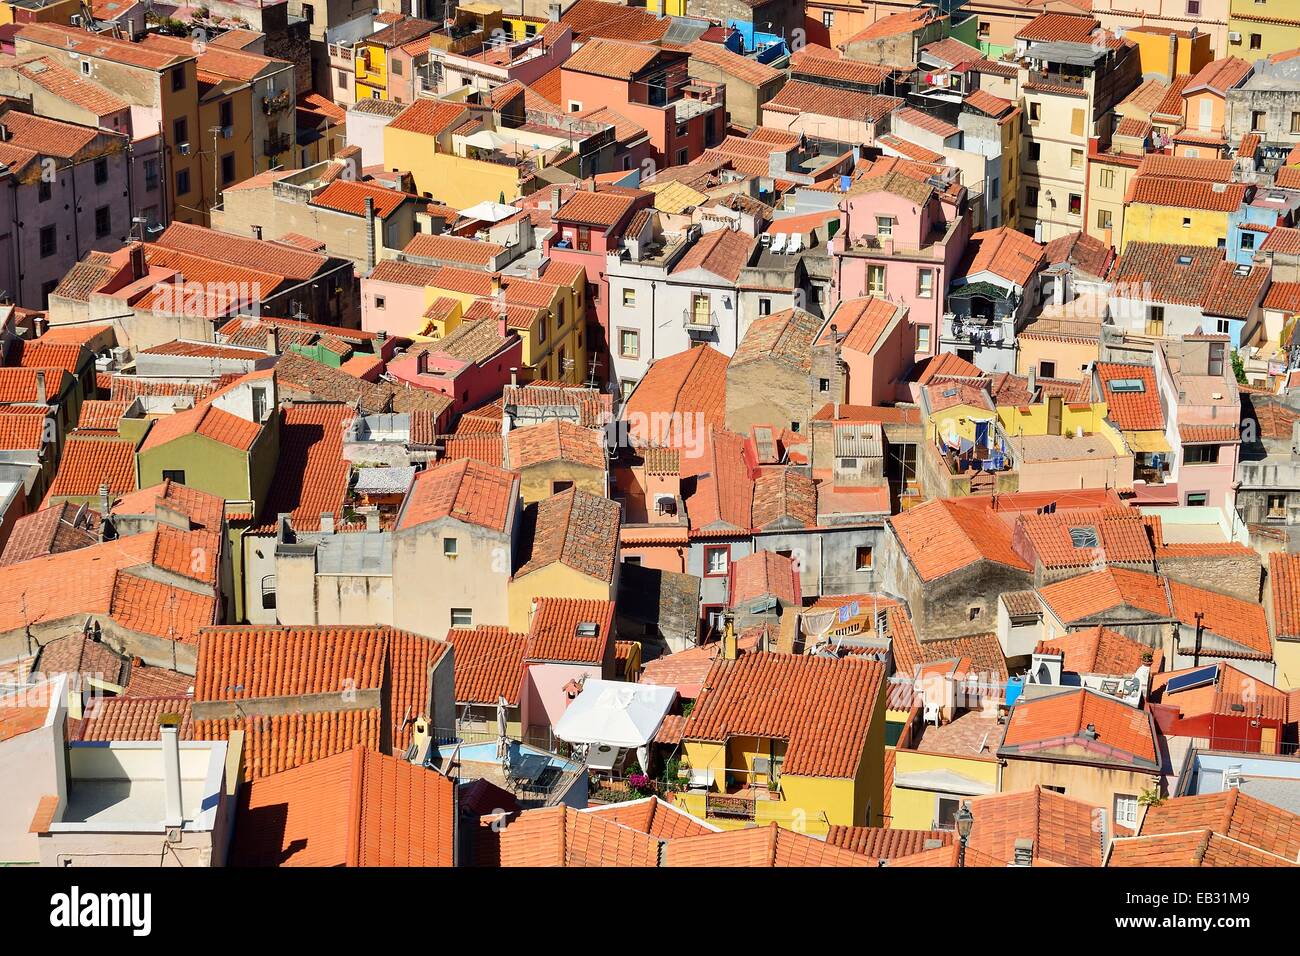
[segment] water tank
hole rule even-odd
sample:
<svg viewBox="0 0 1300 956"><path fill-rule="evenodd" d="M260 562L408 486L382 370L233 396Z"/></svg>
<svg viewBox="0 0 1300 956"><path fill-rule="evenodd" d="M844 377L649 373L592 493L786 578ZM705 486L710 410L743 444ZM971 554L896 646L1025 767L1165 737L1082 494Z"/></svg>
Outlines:
<svg viewBox="0 0 1300 956"><path fill-rule="evenodd" d="M1013 706L1021 695L1023 690L1023 677L1012 677L1008 679L1006 687L1005 700L1005 704L1009 707Z"/></svg>

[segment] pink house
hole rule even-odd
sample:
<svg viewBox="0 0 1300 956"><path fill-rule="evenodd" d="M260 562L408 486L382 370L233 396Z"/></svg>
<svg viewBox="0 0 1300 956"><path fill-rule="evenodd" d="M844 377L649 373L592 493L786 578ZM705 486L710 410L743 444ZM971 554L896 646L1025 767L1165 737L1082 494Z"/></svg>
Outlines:
<svg viewBox="0 0 1300 956"><path fill-rule="evenodd" d="M947 285L961 261L971 229L964 189L954 184L941 191L928 181L918 166L886 160L876 163L883 171L874 172L852 184L840 205L842 228L831 244L835 267L832 283L832 308L846 300L870 295L905 307L913 334L912 346L916 360L936 354Z"/></svg>
<svg viewBox="0 0 1300 956"><path fill-rule="evenodd" d="M429 321L425 314L429 308L427 287L434 287L440 268L390 259L385 259L376 264L369 274L361 278L362 329L371 332L386 332L390 338L395 336L408 338L422 334Z"/></svg>
<svg viewBox="0 0 1300 956"><path fill-rule="evenodd" d="M877 406L909 399L905 384L899 383L913 363L915 334L909 322L906 307L879 298L861 297L840 301L824 326L816 342L816 349L835 349L844 375L838 394L841 402L852 405Z"/></svg>
<svg viewBox="0 0 1300 956"><path fill-rule="evenodd" d="M535 602L529 625L526 655L526 672L521 700L521 721L526 731L543 734L553 727L579 692L585 679L611 679L614 675L615 636L614 629L614 601L541 598Z"/></svg>
<svg viewBox="0 0 1300 956"><path fill-rule="evenodd" d="M1176 452L1172 457L1174 465L1165 487L1163 500L1151 502L1188 506L1203 505L1222 509L1230 517L1235 511L1235 482L1240 449L1240 393L1227 356L1230 344L1226 335L1191 335L1178 342L1165 343L1152 352L1162 402L1168 409L1165 438Z"/></svg>
<svg viewBox="0 0 1300 956"><path fill-rule="evenodd" d="M394 359L387 365L387 372L395 380L403 384L440 393L452 399L451 413L456 414L483 405L495 399L510 380L512 368L517 369L522 365L522 340L506 326L505 319L465 321L438 342L421 345Z"/></svg>
<svg viewBox="0 0 1300 956"><path fill-rule="evenodd" d="M565 61L561 70L561 104L565 112L578 113L605 106L646 129L655 151L655 160L662 165L685 165L724 138L726 122L725 85L689 78L687 71L689 52L602 38L591 38Z"/></svg>

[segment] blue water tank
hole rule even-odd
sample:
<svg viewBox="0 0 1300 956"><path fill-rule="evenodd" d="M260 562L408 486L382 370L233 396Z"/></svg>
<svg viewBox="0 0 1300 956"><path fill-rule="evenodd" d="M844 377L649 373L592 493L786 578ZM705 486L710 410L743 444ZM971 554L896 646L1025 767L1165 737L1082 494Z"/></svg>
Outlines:
<svg viewBox="0 0 1300 956"><path fill-rule="evenodd" d="M1023 683L1024 679L1021 677L1012 677L1007 681L1005 696L1005 703L1008 707L1013 706L1023 691Z"/></svg>

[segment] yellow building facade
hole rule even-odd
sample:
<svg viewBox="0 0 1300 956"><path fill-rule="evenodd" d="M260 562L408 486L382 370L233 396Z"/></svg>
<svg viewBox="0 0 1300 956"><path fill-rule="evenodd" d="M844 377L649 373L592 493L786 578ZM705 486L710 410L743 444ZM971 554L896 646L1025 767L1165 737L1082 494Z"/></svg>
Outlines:
<svg viewBox="0 0 1300 956"><path fill-rule="evenodd" d="M1220 248L1226 241L1229 229L1229 212L1131 202L1125 206L1120 250L1121 254L1130 242L1148 242Z"/></svg>
<svg viewBox="0 0 1300 956"><path fill-rule="evenodd" d="M1232 0L1229 18L1229 47L1224 55L1235 55L1252 62L1257 59L1300 48L1300 9L1294 0Z"/></svg>

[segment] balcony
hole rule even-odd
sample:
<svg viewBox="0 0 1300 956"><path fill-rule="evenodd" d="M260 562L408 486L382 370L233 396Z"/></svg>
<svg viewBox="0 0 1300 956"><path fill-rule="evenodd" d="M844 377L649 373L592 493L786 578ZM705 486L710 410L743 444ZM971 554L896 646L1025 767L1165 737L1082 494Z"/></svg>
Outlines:
<svg viewBox="0 0 1300 956"><path fill-rule="evenodd" d="M686 330L692 333L716 333L718 326L717 313L711 310L707 315L697 310L683 309L683 323Z"/></svg>
<svg viewBox="0 0 1300 956"><path fill-rule="evenodd" d="M263 152L265 156L272 158L289 150L291 145L291 139L288 133L277 133L263 140Z"/></svg>
<svg viewBox="0 0 1300 956"><path fill-rule="evenodd" d="M295 100L291 90L285 90L276 94L263 97L262 106L264 114L271 115L286 111L294 107Z"/></svg>
<svg viewBox="0 0 1300 956"><path fill-rule="evenodd" d="M706 817L751 821L755 819L757 801L755 797L749 796L731 795L707 793L705 803Z"/></svg>

